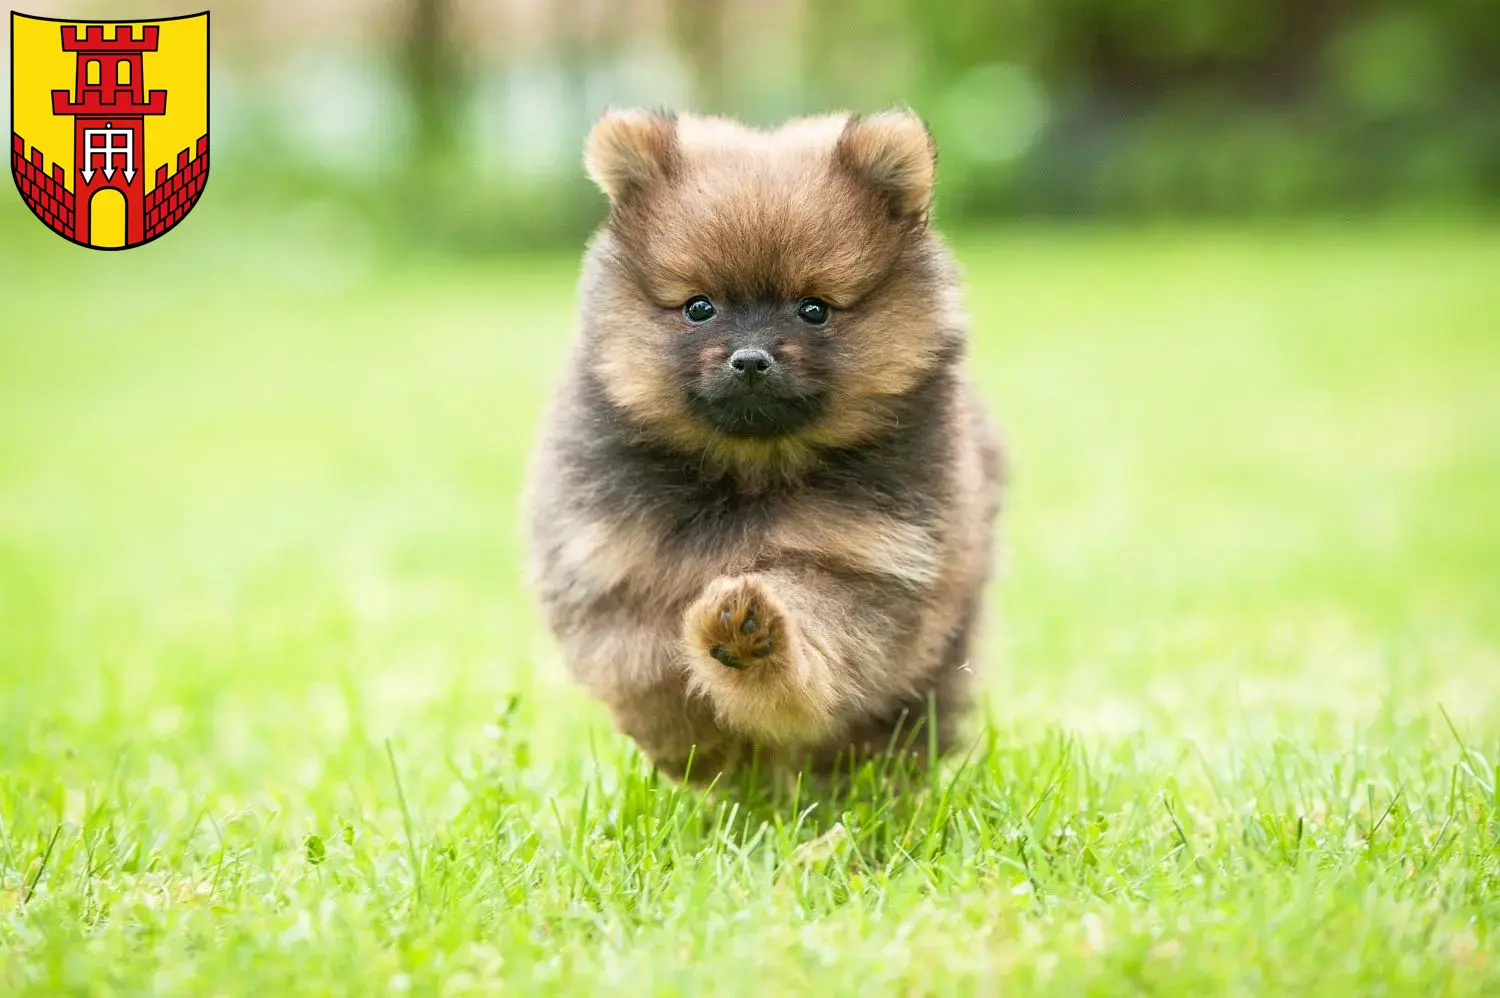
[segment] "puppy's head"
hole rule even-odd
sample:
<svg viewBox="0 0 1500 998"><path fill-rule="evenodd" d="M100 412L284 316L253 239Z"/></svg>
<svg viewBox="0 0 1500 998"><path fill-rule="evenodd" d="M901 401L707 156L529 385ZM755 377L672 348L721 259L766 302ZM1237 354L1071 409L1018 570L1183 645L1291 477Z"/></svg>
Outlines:
<svg viewBox="0 0 1500 998"><path fill-rule="evenodd" d="M922 121L909 112L799 119L767 133L726 120L631 111L606 113L589 136L585 167L611 201L611 221L592 246L585 274L585 360L608 399L647 432L683 448L707 450L728 461L785 460L868 439L897 418L897 400L923 381L961 332L948 260L926 227L935 169L934 146Z"/></svg>

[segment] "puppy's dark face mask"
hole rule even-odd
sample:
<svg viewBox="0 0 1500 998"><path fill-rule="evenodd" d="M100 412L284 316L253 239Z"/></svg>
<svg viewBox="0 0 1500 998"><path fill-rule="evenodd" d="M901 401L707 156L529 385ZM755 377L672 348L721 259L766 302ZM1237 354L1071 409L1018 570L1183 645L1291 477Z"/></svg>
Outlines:
<svg viewBox="0 0 1500 998"><path fill-rule="evenodd" d="M926 224L934 164L930 137L919 119L908 113L802 119L765 133L719 119L665 117L626 111L605 116L590 135L588 171L612 201L611 222L594 244L585 278L585 322L593 374L605 395L624 413L664 439L690 449L747 444L746 453L763 453L766 446L839 446L875 432L890 412L889 399L909 390L936 361L956 316L953 282Z"/></svg>
<svg viewBox="0 0 1500 998"><path fill-rule="evenodd" d="M686 389L690 411L707 425L731 437L769 438L797 434L812 424L824 411L836 371L837 351L830 342L826 330L833 309L825 301L811 297L794 301L770 296L713 298L702 294L693 296L682 308L683 331L676 341L671 362Z"/></svg>

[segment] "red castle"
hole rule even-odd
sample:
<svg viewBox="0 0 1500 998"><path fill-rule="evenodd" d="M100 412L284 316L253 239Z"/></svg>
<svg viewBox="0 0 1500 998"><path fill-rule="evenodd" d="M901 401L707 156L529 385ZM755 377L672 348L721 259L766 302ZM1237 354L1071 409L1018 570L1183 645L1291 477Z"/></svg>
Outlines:
<svg viewBox="0 0 1500 998"><path fill-rule="evenodd" d="M13 166L22 194L29 206L54 230L85 245L90 243L90 206L94 197L106 189L120 190L125 199L125 246L135 245L166 232L190 210L206 183L208 168L208 135L198 138L196 158L189 162L190 150L179 151L176 172L169 178L166 164L156 170L154 190L146 194L145 117L165 114L168 94L163 90L146 91L142 69L143 53L157 51L158 27L145 25L138 40L131 25L116 25L114 38L106 42L102 25L89 25L81 38L76 26L61 27L62 50L76 53L76 100L68 90L52 90L53 114L74 117L74 191L66 190L63 167L54 164L51 176L44 171L42 151L32 148L30 161L25 158L25 144L21 135L13 133Z"/></svg>

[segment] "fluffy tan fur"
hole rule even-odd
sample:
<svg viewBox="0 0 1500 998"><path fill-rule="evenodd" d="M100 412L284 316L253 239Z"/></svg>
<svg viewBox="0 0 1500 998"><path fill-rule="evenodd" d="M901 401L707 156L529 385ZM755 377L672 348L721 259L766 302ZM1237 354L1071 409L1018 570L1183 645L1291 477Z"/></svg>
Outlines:
<svg viewBox="0 0 1500 998"><path fill-rule="evenodd" d="M792 761L875 749L899 724L916 725L936 697L944 746L963 716L1001 483L1000 444L963 368L965 329L956 268L928 224L936 154L926 126L908 111L800 119L766 132L723 119L616 110L601 118L587 142L585 167L610 200L611 219L590 243L582 279L582 328L536 452L529 486L533 586L575 676L610 707L620 728L669 774L681 776L691 756L699 778L731 767L754 748ZM818 400L817 417L782 434L752 436L724 432L693 407L696 380L726 363L738 330L751 329ZM685 324L680 310L694 295L708 295L742 317L698 330ZM808 296L828 302L834 313L824 329L803 329L785 315Z"/></svg>

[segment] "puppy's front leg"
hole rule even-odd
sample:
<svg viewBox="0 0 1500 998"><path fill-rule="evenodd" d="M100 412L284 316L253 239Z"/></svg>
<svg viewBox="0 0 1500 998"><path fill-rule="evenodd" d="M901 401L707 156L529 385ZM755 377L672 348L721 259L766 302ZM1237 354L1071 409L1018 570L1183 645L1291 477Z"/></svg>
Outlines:
<svg viewBox="0 0 1500 998"><path fill-rule="evenodd" d="M803 577L779 571L720 577L711 582L684 614L683 629L690 685L710 699L721 724L763 742L783 746L812 745L834 734L847 717L847 708L859 695L855 682L861 671L859 658L875 653L884 636L871 632L872 617L856 623L852 596L834 580L815 574Z"/></svg>

